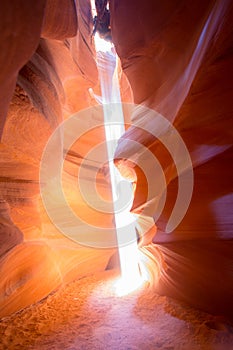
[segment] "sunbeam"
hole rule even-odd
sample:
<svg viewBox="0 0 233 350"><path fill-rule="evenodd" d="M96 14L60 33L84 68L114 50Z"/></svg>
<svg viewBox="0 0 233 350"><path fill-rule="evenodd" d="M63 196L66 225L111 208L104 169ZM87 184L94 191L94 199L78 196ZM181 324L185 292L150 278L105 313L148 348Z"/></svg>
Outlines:
<svg viewBox="0 0 233 350"><path fill-rule="evenodd" d="M144 279L140 271L139 264L139 250L137 244L137 237L135 223L135 217L130 212L133 201L133 190L132 183L123 178L120 174L113 161L117 142L125 131L123 109L122 111L119 83L117 73L117 62L118 58L111 43L102 39L96 32L94 39L97 57L97 64L101 88L103 108L104 114L105 132L107 146L109 167L111 183L114 212L120 263L121 273L121 277L116 284L116 293L120 296L128 294L139 287L143 283ZM93 16L95 13L94 1L92 1ZM113 105L109 108L110 103L116 103Z"/></svg>

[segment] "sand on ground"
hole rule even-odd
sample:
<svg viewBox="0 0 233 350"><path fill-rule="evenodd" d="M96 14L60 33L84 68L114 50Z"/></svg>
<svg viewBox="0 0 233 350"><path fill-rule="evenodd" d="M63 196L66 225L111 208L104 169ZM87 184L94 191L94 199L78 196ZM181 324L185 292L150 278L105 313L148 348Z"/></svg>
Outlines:
<svg viewBox="0 0 233 350"><path fill-rule="evenodd" d="M95 350L110 349L114 350L161 349L171 350L176 349L193 350L197 349L218 350L227 350L233 349L233 327L222 318L199 311L177 301L157 294L146 286L126 296L120 297L116 296L114 286L117 279L117 272L111 270L80 279L62 287L40 302L1 320L0 325L0 350L23 349L66 349L73 350L80 349Z"/></svg>

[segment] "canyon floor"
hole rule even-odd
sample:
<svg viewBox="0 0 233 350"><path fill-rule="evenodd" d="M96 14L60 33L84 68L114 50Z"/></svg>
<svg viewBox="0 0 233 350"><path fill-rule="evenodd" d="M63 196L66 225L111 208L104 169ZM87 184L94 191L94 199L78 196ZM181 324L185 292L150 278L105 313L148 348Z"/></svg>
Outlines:
<svg viewBox="0 0 233 350"><path fill-rule="evenodd" d="M188 350L202 349L213 350L227 350L233 349L233 326L221 317L215 316L199 311L168 297L160 296L146 286L126 296L120 297L116 296L114 286L117 276L117 271L110 270L95 275L86 277L63 286L40 302L1 320L0 325L0 349L51 349L67 349L71 350L82 349L94 349L132 350L162 349L171 350L175 349Z"/></svg>

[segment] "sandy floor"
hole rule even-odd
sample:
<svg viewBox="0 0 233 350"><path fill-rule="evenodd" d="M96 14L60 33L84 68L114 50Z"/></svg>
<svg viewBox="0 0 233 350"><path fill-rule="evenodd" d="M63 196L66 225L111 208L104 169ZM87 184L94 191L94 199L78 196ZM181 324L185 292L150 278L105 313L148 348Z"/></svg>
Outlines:
<svg viewBox="0 0 233 350"><path fill-rule="evenodd" d="M233 349L233 327L226 323L221 319L182 305L169 298L159 296L148 289L141 290L124 297L115 297L113 285L116 279L115 272L107 271L98 275L85 278L74 282L60 289L41 302L0 321L0 349L108 349L118 350L129 349L164 349L168 350L177 349L191 350L196 349L226 350Z"/></svg>

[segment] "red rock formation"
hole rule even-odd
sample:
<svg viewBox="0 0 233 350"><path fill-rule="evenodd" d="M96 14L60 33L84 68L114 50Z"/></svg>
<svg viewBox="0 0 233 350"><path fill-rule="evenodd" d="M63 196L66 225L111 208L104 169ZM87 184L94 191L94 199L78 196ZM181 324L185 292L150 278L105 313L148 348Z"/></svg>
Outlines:
<svg viewBox="0 0 233 350"><path fill-rule="evenodd" d="M13 94L19 69L26 63L35 51L39 41L45 5L45 1L41 1L33 6L31 6L31 1L20 1L14 0L11 2L5 1L1 2L1 19L0 23L1 41L1 47L0 64L3 69L1 69L0 77L1 93L0 108L1 112L0 137L2 133L6 117L8 106Z"/></svg>
<svg viewBox="0 0 233 350"><path fill-rule="evenodd" d="M24 2L19 7L19 2L1 3L1 48L0 61L5 70L1 71L0 79L1 93L1 132L4 128L1 146L1 202L0 221L1 225L0 234L1 248L0 273L2 277L0 284L0 317L5 316L43 298L60 285L73 279L105 268L112 253L111 249L103 251L80 246L69 241L52 225L42 205L39 190L39 168L43 150L53 130L61 121L80 109L88 107L91 99L87 89L97 83L97 72L94 59L93 47L91 42L92 20L90 8L85 2L63 2L51 1L41 2L32 8L31 2ZM77 178L66 175L67 186ZM77 206L77 198L72 198L72 204ZM77 16L76 6L79 11Z"/></svg>
<svg viewBox="0 0 233 350"><path fill-rule="evenodd" d="M232 174L232 80L232 26L233 8L230 1L157 1L153 0L139 1L110 0L112 37L124 71L128 79L122 74L121 89L124 100L131 101L131 88L135 102L157 111L173 124L185 142L190 154L194 168L194 190L190 206L183 220L170 235L163 232L174 205L178 191L177 171L170 154L158 139L147 132L131 126L119 142L116 154L116 163L124 176L138 177L133 210L137 213L145 207L156 218L157 234L154 227L140 244L148 244L148 239L154 234L153 241L165 262L161 269L161 277L157 287L160 292L180 299L210 312L233 315L232 295L233 291L232 260ZM90 3L84 0L68 1L47 0L31 5L30 1L2 1L0 7L1 68L0 79L1 98L0 103L1 117L0 128L1 142L0 177L0 240L1 244L0 273L0 316L4 316L43 298L62 283L105 268L114 251L110 250L103 251L80 246L69 241L51 223L43 207L39 193L39 169L42 153L50 136L57 125L72 114L94 104L87 90L92 87L98 91L98 79L91 33L92 21ZM167 185L167 197L164 209L158 218L156 204L147 200L148 181L153 181L158 205L162 198L161 188L155 184L161 179L148 178L136 165L139 161L135 146L129 140L140 142L161 162ZM86 219L91 215L70 190L77 176L75 167L80 159L75 145L66 158L64 180L69 196L68 200L76 212L80 210ZM157 124L144 113L139 115L137 109L132 117L157 134ZM100 132L83 140L81 156L85 158L85 150L103 137ZM100 183L99 192L109 197L109 186L103 174L99 174ZM152 166L148 171L156 177L158 168Z"/></svg>
<svg viewBox="0 0 233 350"><path fill-rule="evenodd" d="M129 128L120 141L116 153L117 163L123 175L139 161L132 142L126 139L139 141L147 146L162 165L166 176L168 194L166 204L161 216L157 220L158 232L152 241L160 245L169 270L163 271L158 288L161 292L186 301L211 312L233 314L232 294L233 290L232 261L232 225L230 211L232 207L232 116L233 106L231 97L233 76L230 66L233 62L232 49L232 29L233 7L230 1L180 2L135 1L129 12L127 2L111 1L113 40L132 88L135 102L143 104L162 113L164 117L172 121L188 147L194 168L194 190L190 206L182 222L171 234L165 234L164 230L176 200L178 187L176 170L173 162L160 142L148 134L133 127ZM140 176L134 204L134 211L141 205L146 205L146 197L147 179ZM141 114L139 121L143 127L150 122L150 130L155 133L157 124ZM156 171L151 167L149 171L156 179ZM151 211L156 218L156 208L151 207ZM157 196L163 198L158 188ZM130 156L131 162L127 161Z"/></svg>

